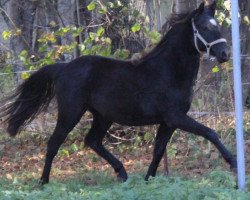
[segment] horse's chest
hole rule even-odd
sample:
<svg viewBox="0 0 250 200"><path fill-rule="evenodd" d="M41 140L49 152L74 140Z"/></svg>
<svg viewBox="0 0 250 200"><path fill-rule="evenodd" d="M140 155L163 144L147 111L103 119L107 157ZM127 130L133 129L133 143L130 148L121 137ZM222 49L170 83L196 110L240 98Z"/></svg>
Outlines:
<svg viewBox="0 0 250 200"><path fill-rule="evenodd" d="M175 104L179 109L180 110L184 111L182 112L187 112L189 109L191 105L193 95L193 91L192 88L187 88L189 89L184 89L176 90L175 94L173 98L173 102L175 102Z"/></svg>
<svg viewBox="0 0 250 200"><path fill-rule="evenodd" d="M189 109L191 105L193 93L193 91L192 89L184 88L170 88L172 89L167 89L161 94L159 94L158 103L158 107L159 107L161 111L165 112L172 111L178 111L187 112Z"/></svg>

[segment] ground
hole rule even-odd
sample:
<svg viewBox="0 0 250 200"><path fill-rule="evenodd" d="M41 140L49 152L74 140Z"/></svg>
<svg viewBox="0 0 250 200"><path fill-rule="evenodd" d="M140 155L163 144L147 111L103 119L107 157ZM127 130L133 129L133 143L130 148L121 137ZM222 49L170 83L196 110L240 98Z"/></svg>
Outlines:
<svg viewBox="0 0 250 200"><path fill-rule="evenodd" d="M108 187L115 188L116 192L124 192L129 184L134 184L142 190L152 189L155 187L161 187L158 182L162 182L165 184L176 183L175 187L180 187L182 184L185 189L189 183L203 194L200 190L202 187L198 183L203 181L205 185L215 189L217 183L221 187L225 186L224 190L234 190L236 185L235 176L230 170L228 164L224 162L217 150L210 143L203 139L177 131L172 139L168 149L170 177L163 177L163 164L161 163L158 170L157 178L151 181L154 186L144 185L143 177L146 173L152 157L153 145L152 138L156 127L151 127L143 130L130 128L121 130L119 126L115 126L110 132L105 142L105 146L121 160L125 167L130 177L128 183L121 184L116 181L116 176L112 168L102 159L91 150L85 147L83 143L83 137L78 130L73 131L61 148L53 163L50 186L45 186L45 190L50 190L53 186L61 196L64 190L70 192L77 190L77 194L81 195L80 190L86 190L94 192L102 191L100 197L102 196L104 191L112 190ZM0 193L0 196L6 197L5 191L10 191L12 196L17 190L25 193L25 197L31 197L34 191L31 188L35 187L41 175L44 163L46 149L46 145L49 135L40 134L26 131L15 138L10 138L4 134L1 135L0 142L0 174L2 181L0 184L3 189ZM219 133L227 147L235 153L234 131L230 129L233 133ZM247 174L250 175L250 137L248 131L246 134L246 166ZM134 133L142 131L143 133L136 134L131 141L127 140L118 144L120 140L110 137L118 131L120 139L124 139L123 135L126 131ZM138 194L134 191L130 195L136 195L135 199L147 199L138 197L146 192ZM248 176L247 183L247 190L250 190L250 180ZM78 186L71 191L71 188L75 181ZM230 199L239 191L235 190L236 193L230 193ZM195 195L186 191L182 195L191 195ZM162 192L173 187L168 185ZM41 199L46 199L41 192ZM86 198L91 194L87 191ZM217 178L219 183L213 180ZM241 198L244 199L245 192ZM217 199L228 199L221 197ZM90 126L86 126L86 131ZM219 192L217 193L223 196L224 195ZM118 199L115 194L114 199Z"/></svg>

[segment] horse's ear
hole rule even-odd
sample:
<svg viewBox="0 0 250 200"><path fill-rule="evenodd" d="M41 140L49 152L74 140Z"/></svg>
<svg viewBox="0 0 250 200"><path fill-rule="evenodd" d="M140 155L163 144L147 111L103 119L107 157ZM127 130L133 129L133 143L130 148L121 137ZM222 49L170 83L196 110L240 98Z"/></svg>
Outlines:
<svg viewBox="0 0 250 200"><path fill-rule="evenodd" d="M205 5L205 10L211 14L213 17L215 15L216 5L216 1L214 0L205 0L205 4L204 7Z"/></svg>
<svg viewBox="0 0 250 200"><path fill-rule="evenodd" d="M196 10L196 14L198 15L202 13L203 13L205 7L205 3L203 1L198 8Z"/></svg>
<svg viewBox="0 0 250 200"><path fill-rule="evenodd" d="M191 12L191 14L187 17L187 21L192 21L190 20L197 16L203 13L204 11L205 5L203 1L198 8Z"/></svg>

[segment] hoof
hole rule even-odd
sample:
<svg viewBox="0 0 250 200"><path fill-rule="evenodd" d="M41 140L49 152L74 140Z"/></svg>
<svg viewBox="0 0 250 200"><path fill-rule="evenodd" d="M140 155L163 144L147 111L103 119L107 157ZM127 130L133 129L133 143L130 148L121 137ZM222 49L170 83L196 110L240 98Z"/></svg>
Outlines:
<svg viewBox="0 0 250 200"><path fill-rule="evenodd" d="M125 182L128 178L126 171L121 171L123 172L119 172L117 176L117 180L120 182Z"/></svg>
<svg viewBox="0 0 250 200"><path fill-rule="evenodd" d="M117 176L117 181L122 183L125 182L126 182L127 178L128 177L122 177L118 175Z"/></svg>
<svg viewBox="0 0 250 200"><path fill-rule="evenodd" d="M151 175L146 175L144 179L147 183L148 182L150 178L155 177Z"/></svg>
<svg viewBox="0 0 250 200"><path fill-rule="evenodd" d="M47 181L40 179L38 183L38 187L39 185L40 187L44 185L44 184L48 184L49 181Z"/></svg>

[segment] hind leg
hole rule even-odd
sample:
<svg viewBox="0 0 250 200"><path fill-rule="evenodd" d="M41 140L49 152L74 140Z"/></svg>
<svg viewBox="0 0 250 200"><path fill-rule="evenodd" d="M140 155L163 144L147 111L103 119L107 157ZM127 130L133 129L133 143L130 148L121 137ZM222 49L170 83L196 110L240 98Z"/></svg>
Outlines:
<svg viewBox="0 0 250 200"><path fill-rule="evenodd" d="M70 105L69 107L65 106L64 105L62 109L59 108L57 124L55 129L54 132L50 138L48 142L47 151L45 162L45 164L41 178L39 184L42 185L49 182L49 175L51 170L52 162L58 151L61 145L64 141L66 138L68 134L75 126L79 121L81 117L84 113L86 110L82 108L79 107L79 103L78 106Z"/></svg>
<svg viewBox="0 0 250 200"><path fill-rule="evenodd" d="M126 181L127 179L127 174L122 163L116 158L107 150L104 147L102 143L104 137L107 131L110 127L112 123L112 122L105 120L102 116L97 113L94 113L94 117L92 126L90 130L85 139L85 144L91 148L100 156L106 160L114 169L117 174L118 179L122 181Z"/></svg>

